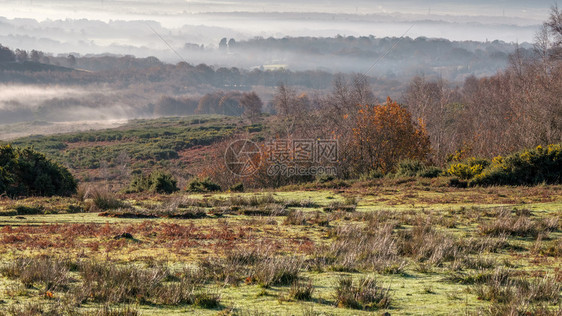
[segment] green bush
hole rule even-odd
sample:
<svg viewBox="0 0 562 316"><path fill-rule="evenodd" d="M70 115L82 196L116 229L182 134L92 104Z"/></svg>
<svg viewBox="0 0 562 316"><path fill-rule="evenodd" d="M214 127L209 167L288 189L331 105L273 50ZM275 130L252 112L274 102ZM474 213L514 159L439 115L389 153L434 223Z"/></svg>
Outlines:
<svg viewBox="0 0 562 316"><path fill-rule="evenodd" d="M373 169L368 172L363 174L360 176L360 180L363 181L378 179L384 177L384 173L377 169Z"/></svg>
<svg viewBox="0 0 562 316"><path fill-rule="evenodd" d="M203 179L195 178L190 181L187 186L186 191L191 192L209 192L220 191L221 187L217 184L213 182L212 181L209 177Z"/></svg>
<svg viewBox="0 0 562 316"><path fill-rule="evenodd" d="M45 214L45 208L42 206L38 206L34 205L30 206L24 205L18 205L14 207L15 214L20 215L30 215Z"/></svg>
<svg viewBox="0 0 562 316"><path fill-rule="evenodd" d="M418 160L403 160L398 163L396 170L396 176L399 177L416 177L418 173L419 172L425 168L425 166Z"/></svg>
<svg viewBox="0 0 562 316"><path fill-rule="evenodd" d="M418 173L418 176L424 178L435 178L443 174L443 170L440 168L434 166L431 166L427 167Z"/></svg>
<svg viewBox="0 0 562 316"><path fill-rule="evenodd" d="M321 183L326 183L334 180L336 178L332 175L328 174L321 173L323 174L320 174L316 175L316 182Z"/></svg>
<svg viewBox="0 0 562 316"><path fill-rule="evenodd" d="M125 191L125 193L138 193L148 191L150 188L149 180L150 178L145 175L141 174L135 174L132 179L130 183L128 188Z"/></svg>
<svg viewBox="0 0 562 316"><path fill-rule="evenodd" d="M161 193L165 193L169 194L175 192L180 190L177 186L177 181L170 174L161 172L153 172L150 177L150 191Z"/></svg>
<svg viewBox="0 0 562 316"><path fill-rule="evenodd" d="M469 185L534 185L542 183L551 184L558 184L562 183L562 144L555 144L544 148L540 146L532 150L528 150L512 154L505 157L498 157L494 158L492 164L482 172L474 177Z"/></svg>
<svg viewBox="0 0 562 316"><path fill-rule="evenodd" d="M231 186L230 189L231 192L244 192L244 183L243 185L242 181Z"/></svg>
<svg viewBox="0 0 562 316"><path fill-rule="evenodd" d="M69 196L76 193L77 186L77 182L66 168L49 160L42 154L37 152L31 148L22 149L13 147L10 145L0 146L0 194L6 194L11 197L24 196Z"/></svg>
<svg viewBox="0 0 562 316"><path fill-rule="evenodd" d="M416 177L433 178L438 176L443 172L440 168L433 166L428 166L418 160L402 160L398 165L395 174L396 177Z"/></svg>
<svg viewBox="0 0 562 316"><path fill-rule="evenodd" d="M5 172L3 167L0 164L0 195L6 192L8 183L12 181L8 178L7 172Z"/></svg>
<svg viewBox="0 0 562 316"><path fill-rule="evenodd" d="M173 178L171 174L159 171L154 171L148 176L140 174L141 175L135 175L130 183L129 187L126 191L127 193L152 192L170 194L179 190L177 186L177 181Z"/></svg>

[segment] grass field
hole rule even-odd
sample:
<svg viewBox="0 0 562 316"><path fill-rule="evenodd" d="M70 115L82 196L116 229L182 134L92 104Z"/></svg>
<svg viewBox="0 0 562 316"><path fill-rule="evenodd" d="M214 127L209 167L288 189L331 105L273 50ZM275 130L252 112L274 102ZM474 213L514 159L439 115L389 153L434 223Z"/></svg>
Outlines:
<svg viewBox="0 0 562 316"><path fill-rule="evenodd" d="M198 315L362 315L389 313L393 315L443 315L476 314L505 315L560 315L562 234L560 223L562 204L562 186L454 188L445 185L446 179L386 179L353 183L344 189L323 189L295 190L288 188L272 192L197 194L177 193L169 196L131 194L105 198L118 198L120 208L97 210L93 198L36 198L0 201L0 252L1 256L0 313L15 314L51 311L55 314L130 315L163 315L188 313Z"/></svg>

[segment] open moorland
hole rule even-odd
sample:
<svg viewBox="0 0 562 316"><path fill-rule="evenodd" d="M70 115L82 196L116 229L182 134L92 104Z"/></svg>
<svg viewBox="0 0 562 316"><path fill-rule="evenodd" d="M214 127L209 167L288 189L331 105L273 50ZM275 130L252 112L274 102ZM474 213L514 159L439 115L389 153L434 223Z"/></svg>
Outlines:
<svg viewBox="0 0 562 316"><path fill-rule="evenodd" d="M537 31L534 44L517 45L494 42L457 44L439 39L408 39L407 33L396 39L361 36L274 38L239 41L222 37L217 50L186 42L183 51L213 52L259 66L245 69L224 65L190 64L163 38L187 33L149 29L182 60L174 64L153 57L53 54L0 45L0 83L0 127L0 208L0 315L8 315L378 315L457 315L562 316L562 10L555 4ZM343 65L340 61L360 58L372 66L357 73L336 73ZM281 47L311 70L286 70ZM407 75L384 69L385 58L407 68ZM76 23L72 28L80 31L80 47L96 42ZM267 58L259 63L259 52L244 54L262 46ZM315 67L328 63L330 72ZM364 69L363 62L349 69Z"/></svg>
<svg viewBox="0 0 562 316"><path fill-rule="evenodd" d="M365 181L317 183L315 188L290 188L267 192L197 194L182 192L167 195L113 194L105 191L83 192L71 198L30 198L19 200L4 199L0 203L1 303L2 313L13 314L157 315L186 313L202 315L357 315L388 312L393 315L422 314L508 314L516 311L544 315L559 314L562 242L559 216L562 203L562 186L451 188L445 178L426 179L403 178Z"/></svg>

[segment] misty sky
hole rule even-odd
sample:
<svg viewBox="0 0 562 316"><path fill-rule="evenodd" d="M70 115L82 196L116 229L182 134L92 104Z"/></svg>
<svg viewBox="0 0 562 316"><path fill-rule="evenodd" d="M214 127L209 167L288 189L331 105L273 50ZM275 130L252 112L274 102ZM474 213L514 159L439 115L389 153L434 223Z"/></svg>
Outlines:
<svg viewBox="0 0 562 316"><path fill-rule="evenodd" d="M237 1L229 0L195 1L185 0L52 0L0 0L0 44L15 48L31 49L35 48L54 53L104 53L133 54L139 56L154 55L165 60L175 61L167 46L147 25L148 23L173 47L180 48L188 42L214 47L223 36L240 40L254 37L315 36L333 37L337 35L368 36L400 36L413 25L407 36L414 38L421 36L454 40L502 40L508 42L531 42L538 27L547 17L552 0L494 0L490 1L478 0L467 1L455 0L400 0L390 1L350 0L346 1L334 0Z"/></svg>
<svg viewBox="0 0 562 316"><path fill-rule="evenodd" d="M111 19L150 18L158 19L173 16L205 12L228 12L239 11L262 12L321 12L354 14L359 13L367 14L372 13L390 13L395 12L424 15L430 13L444 15L463 15L506 16L522 17L541 20L545 12L554 2L550 0L493 0L489 1L481 0L466 1L462 0L400 0L390 1L354 0L347 1L329 0L300 1L296 0L274 1L241 1L225 0L201 1L179 0L147 0L141 1L119 0L56 0L52 1L38 0L2 0L2 15L9 17L23 17L39 19L90 18L105 20Z"/></svg>

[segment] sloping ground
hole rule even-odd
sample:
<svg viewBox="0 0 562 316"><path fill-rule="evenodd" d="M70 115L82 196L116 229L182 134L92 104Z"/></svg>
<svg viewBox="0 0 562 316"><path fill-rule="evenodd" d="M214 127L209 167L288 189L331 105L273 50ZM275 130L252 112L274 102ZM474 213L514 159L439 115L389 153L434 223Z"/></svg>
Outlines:
<svg viewBox="0 0 562 316"><path fill-rule="evenodd" d="M17 146L32 146L37 150L44 153L50 158L68 167L82 182L113 181L117 184L121 181L125 181L129 173L135 170L142 171L159 167L168 169L172 166L189 174L186 168L190 164L199 162L194 157L190 157L191 152L207 151L209 146L217 142L228 138L237 133L247 132L250 126L253 134L259 134L264 128L260 125L250 125L239 118L215 115L201 115L203 116L177 117L155 119L133 120L122 126L110 129L69 133L46 136L33 136L12 140L11 143Z"/></svg>

